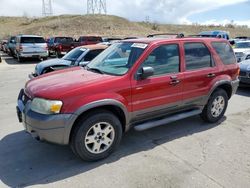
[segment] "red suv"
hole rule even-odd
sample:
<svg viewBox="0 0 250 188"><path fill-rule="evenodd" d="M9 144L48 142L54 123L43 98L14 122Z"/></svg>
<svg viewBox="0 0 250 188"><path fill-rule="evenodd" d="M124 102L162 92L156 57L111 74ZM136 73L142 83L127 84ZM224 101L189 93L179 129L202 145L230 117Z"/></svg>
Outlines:
<svg viewBox="0 0 250 188"><path fill-rule="evenodd" d="M37 77L27 82L25 88L21 90L18 99L17 113L20 122L23 122L25 130L37 139L59 144L69 145L75 154L84 160L93 161L107 157L118 146L123 134L132 127L138 130L144 130L194 115L200 114L203 119L208 122L216 122L221 119L226 110L228 101L236 91L239 83L238 77L239 69L232 49L226 40L213 38L194 38L160 39L150 38L152 39L140 39L124 41L113 44L98 56L85 67L77 67L58 71Z"/></svg>

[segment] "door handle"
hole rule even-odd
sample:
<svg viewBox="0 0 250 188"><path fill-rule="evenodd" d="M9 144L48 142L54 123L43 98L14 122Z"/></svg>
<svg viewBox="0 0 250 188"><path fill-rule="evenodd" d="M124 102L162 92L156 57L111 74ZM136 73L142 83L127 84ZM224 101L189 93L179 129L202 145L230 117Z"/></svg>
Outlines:
<svg viewBox="0 0 250 188"><path fill-rule="evenodd" d="M216 76L214 73L209 73L207 76L207 78L212 78Z"/></svg>
<svg viewBox="0 0 250 188"><path fill-rule="evenodd" d="M170 85L176 85L180 83L180 81L176 79L174 81L173 79L170 83Z"/></svg>

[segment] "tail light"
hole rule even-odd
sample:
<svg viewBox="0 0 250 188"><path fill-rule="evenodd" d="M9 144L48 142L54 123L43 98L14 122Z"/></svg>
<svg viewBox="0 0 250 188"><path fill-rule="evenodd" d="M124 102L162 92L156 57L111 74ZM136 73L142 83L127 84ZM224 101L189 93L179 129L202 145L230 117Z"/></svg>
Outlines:
<svg viewBox="0 0 250 188"><path fill-rule="evenodd" d="M21 44L19 47L19 51L23 51L23 46Z"/></svg>
<svg viewBox="0 0 250 188"><path fill-rule="evenodd" d="M48 48L48 44L45 45L45 49L47 52Z"/></svg>
<svg viewBox="0 0 250 188"><path fill-rule="evenodd" d="M60 45L58 46L61 51L62 49L62 45Z"/></svg>
<svg viewBox="0 0 250 188"><path fill-rule="evenodd" d="M238 65L237 72L237 76L241 75L240 74L240 67Z"/></svg>

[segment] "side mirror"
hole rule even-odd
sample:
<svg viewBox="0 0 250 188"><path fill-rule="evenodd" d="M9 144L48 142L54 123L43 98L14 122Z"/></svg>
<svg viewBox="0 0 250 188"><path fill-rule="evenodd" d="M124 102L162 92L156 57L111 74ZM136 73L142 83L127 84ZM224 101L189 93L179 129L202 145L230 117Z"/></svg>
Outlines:
<svg viewBox="0 0 250 188"><path fill-rule="evenodd" d="M82 61L84 62L80 62L79 65L80 66L84 67L90 62L88 61Z"/></svg>
<svg viewBox="0 0 250 188"><path fill-rule="evenodd" d="M151 67L142 67L138 74L138 78L141 79L145 79L149 77L154 75L154 69Z"/></svg>

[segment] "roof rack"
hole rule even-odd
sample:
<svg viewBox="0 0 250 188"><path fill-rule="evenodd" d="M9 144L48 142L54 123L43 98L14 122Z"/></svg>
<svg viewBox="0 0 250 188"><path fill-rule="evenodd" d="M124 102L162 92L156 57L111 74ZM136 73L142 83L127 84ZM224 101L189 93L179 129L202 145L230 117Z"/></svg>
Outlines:
<svg viewBox="0 0 250 188"><path fill-rule="evenodd" d="M175 38L183 38L184 36L184 34L182 33L177 34L175 33L159 33L155 34L151 34L146 37L149 38L160 36L167 36L164 38L173 38L169 36L175 36Z"/></svg>

